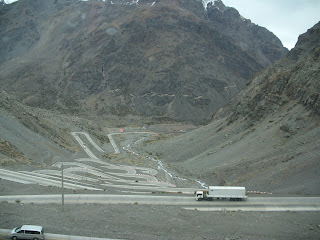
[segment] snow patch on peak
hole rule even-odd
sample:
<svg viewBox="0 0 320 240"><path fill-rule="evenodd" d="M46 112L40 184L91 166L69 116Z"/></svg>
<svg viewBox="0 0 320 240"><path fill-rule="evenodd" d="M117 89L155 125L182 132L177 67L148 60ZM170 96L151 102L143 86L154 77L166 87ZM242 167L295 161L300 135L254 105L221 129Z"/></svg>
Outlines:
<svg viewBox="0 0 320 240"><path fill-rule="evenodd" d="M96 1L108 2L113 5L119 4L128 5L138 5L140 0L134 0L120 1L118 2L117 0L111 1L113 0L98 0ZM17 0L0 0L0 3L9 4L19 1ZM156 0L153 1L155 2L149 3L152 7L157 1L158 0ZM88 2L91 0L79 0L78 1Z"/></svg>
<svg viewBox="0 0 320 240"><path fill-rule="evenodd" d="M222 1L223 0L202 0L203 5L205 10L209 9L208 8L208 4L210 4L210 5L215 7L216 8L221 11L223 11L227 8L226 7Z"/></svg>
<svg viewBox="0 0 320 240"><path fill-rule="evenodd" d="M207 4L211 2L213 5L216 0L202 0L203 6L206 11L207 9Z"/></svg>
<svg viewBox="0 0 320 240"><path fill-rule="evenodd" d="M6 4L10 4L19 0L4 0L3 2Z"/></svg>

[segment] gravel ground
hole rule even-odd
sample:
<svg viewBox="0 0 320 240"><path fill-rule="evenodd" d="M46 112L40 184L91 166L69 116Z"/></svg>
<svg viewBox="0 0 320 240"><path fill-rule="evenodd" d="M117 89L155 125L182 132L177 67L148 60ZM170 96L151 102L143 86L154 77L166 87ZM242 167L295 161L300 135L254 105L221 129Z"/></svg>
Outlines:
<svg viewBox="0 0 320 240"><path fill-rule="evenodd" d="M23 224L43 225L47 233L58 233L74 235L138 240L143 239L149 240L174 239L276 239L319 239L320 233L320 212L202 212L185 210L180 206L151 206L134 204L110 205L88 204L78 205L66 205L63 213L60 206L53 204L44 205L13 203L0 202L0 228L10 229ZM0 195L37 194L55 194L60 193L60 189L49 187L44 187L36 185L26 185L0 180ZM47 164L65 159L69 161L83 155L80 153L76 156L66 154L58 149L48 150L45 143L32 144L35 153L52 152L52 156L60 156L62 159L49 158ZM33 136L28 130L23 131L23 126L16 125L20 135L9 135L5 138L19 147L21 136L25 136L25 140ZM146 149L146 155L151 152L153 157L159 156L171 170L170 164L174 164L162 158L161 153L169 150L161 146L155 146L155 149ZM188 145L189 138L197 138L198 132L194 132L194 134L182 136L179 140L179 145L185 145L183 151L179 148L172 152L186 152ZM117 138L121 147L136 140L128 138L122 140ZM208 136L204 142L205 134L200 132L202 141L199 145L212 142ZM182 177L186 176L190 177L189 172L184 169L188 167L184 163ZM139 158L135 159L130 158L131 164L135 164L136 160L143 161ZM28 150L32 159L37 159L30 150ZM138 146L134 144L133 149L140 152ZM43 138L33 137L38 143ZM88 191L79 191L79 193L88 193ZM66 190L66 194L74 191ZM209 151L206 158L210 159ZM9 122L7 118L2 122ZM225 132L221 137L225 139ZM111 191L107 193L116 193L116 191ZM208 130L207 135L212 135ZM194 149L190 148L191 154ZM144 161L140 164L145 165ZM12 170L13 166L8 168Z"/></svg>
<svg viewBox="0 0 320 240"><path fill-rule="evenodd" d="M319 239L320 233L320 212L315 212L203 212L186 210L181 206L156 206L132 204L110 205L91 204L73 205L66 205L63 212L61 205L53 204L38 205L34 204L8 203L0 202L0 228L9 229L25 224L43 225L46 232L51 233L84 236L139 240L143 239L150 240L185 239L257 239ZM24 185L0 180L0 195L33 194L58 194L60 189L31 185Z"/></svg>
<svg viewBox="0 0 320 240"><path fill-rule="evenodd" d="M320 217L318 212L273 212L269 213L253 212L207 212L189 211L176 206L154 206L130 205L67 205L64 212L61 211L61 206L52 204L48 205L17 204L0 203L1 218L0 223L1 228L5 228L9 229L22 224L32 224L44 226L46 232L51 233L58 233L70 235L128 239L144 239L148 240L173 239L319 239L320 233Z"/></svg>

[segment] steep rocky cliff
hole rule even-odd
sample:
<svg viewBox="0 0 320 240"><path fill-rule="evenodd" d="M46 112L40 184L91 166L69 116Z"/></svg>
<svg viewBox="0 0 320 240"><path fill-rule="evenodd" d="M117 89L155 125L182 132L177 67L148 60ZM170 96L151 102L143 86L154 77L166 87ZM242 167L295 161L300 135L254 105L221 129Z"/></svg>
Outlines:
<svg viewBox="0 0 320 240"><path fill-rule="evenodd" d="M102 2L98 1L36 0L21 0L13 4L2 6L0 10L1 21L0 26L0 74L1 88L18 97L24 104L71 113L98 115L111 115L124 116L130 114L141 116L152 116L200 123L209 120L212 115L242 88L254 73L286 54L286 50L275 36L265 29L252 24L249 20L243 19L235 9L226 7L220 0L204 9L201 0L188 0L126 1L118 0Z"/></svg>
<svg viewBox="0 0 320 240"><path fill-rule="evenodd" d="M211 123L203 127L155 146L145 146L147 152L157 152L157 155L179 174L185 174L201 180L210 185L242 185L251 190L266 191L274 193L315 194L320 194L319 164L320 154L319 150L320 142L320 83L320 22L300 37L296 47L289 52L288 56L255 75L247 85L230 103L215 114Z"/></svg>
<svg viewBox="0 0 320 240"><path fill-rule="evenodd" d="M269 114L276 111L281 107L295 102L302 105L311 110L314 114L319 115L320 111L320 87L319 83L320 75L319 68L320 44L320 22L304 34L300 36L297 44L295 48L291 50L287 57L261 72L259 75L251 80L248 85L229 105L234 106L221 109L219 113L215 116L216 118L223 114L229 114L228 118L230 123L244 117L251 121L259 121Z"/></svg>

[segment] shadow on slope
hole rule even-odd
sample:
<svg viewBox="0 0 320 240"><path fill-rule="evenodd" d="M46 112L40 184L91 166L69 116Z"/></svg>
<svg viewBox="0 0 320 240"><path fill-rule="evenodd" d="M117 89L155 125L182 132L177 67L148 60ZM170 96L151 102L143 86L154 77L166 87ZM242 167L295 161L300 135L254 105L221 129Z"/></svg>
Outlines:
<svg viewBox="0 0 320 240"><path fill-rule="evenodd" d="M148 145L144 148L149 152L156 151L157 155L180 175L187 176L204 181L209 185L243 185L252 190L286 193L320 194L319 163L320 155L319 148L320 144L319 97L320 88L319 84L320 74L319 68L320 44L320 25L319 23L300 37L297 46L289 53L288 57L278 62L255 76L244 90L224 108L215 115L211 124L156 145Z"/></svg>

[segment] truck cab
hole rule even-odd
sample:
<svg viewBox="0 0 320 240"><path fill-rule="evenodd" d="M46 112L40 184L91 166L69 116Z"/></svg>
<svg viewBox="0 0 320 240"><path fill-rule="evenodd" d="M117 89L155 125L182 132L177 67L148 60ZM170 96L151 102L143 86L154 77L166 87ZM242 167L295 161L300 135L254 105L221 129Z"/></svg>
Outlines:
<svg viewBox="0 0 320 240"><path fill-rule="evenodd" d="M246 200L247 199L245 187L241 187L223 186L209 186L208 189L196 191L195 193L196 195L195 199L198 201L204 200L225 199L236 201Z"/></svg>
<svg viewBox="0 0 320 240"><path fill-rule="evenodd" d="M196 191L196 200L199 201L203 200L204 198L204 191Z"/></svg>

